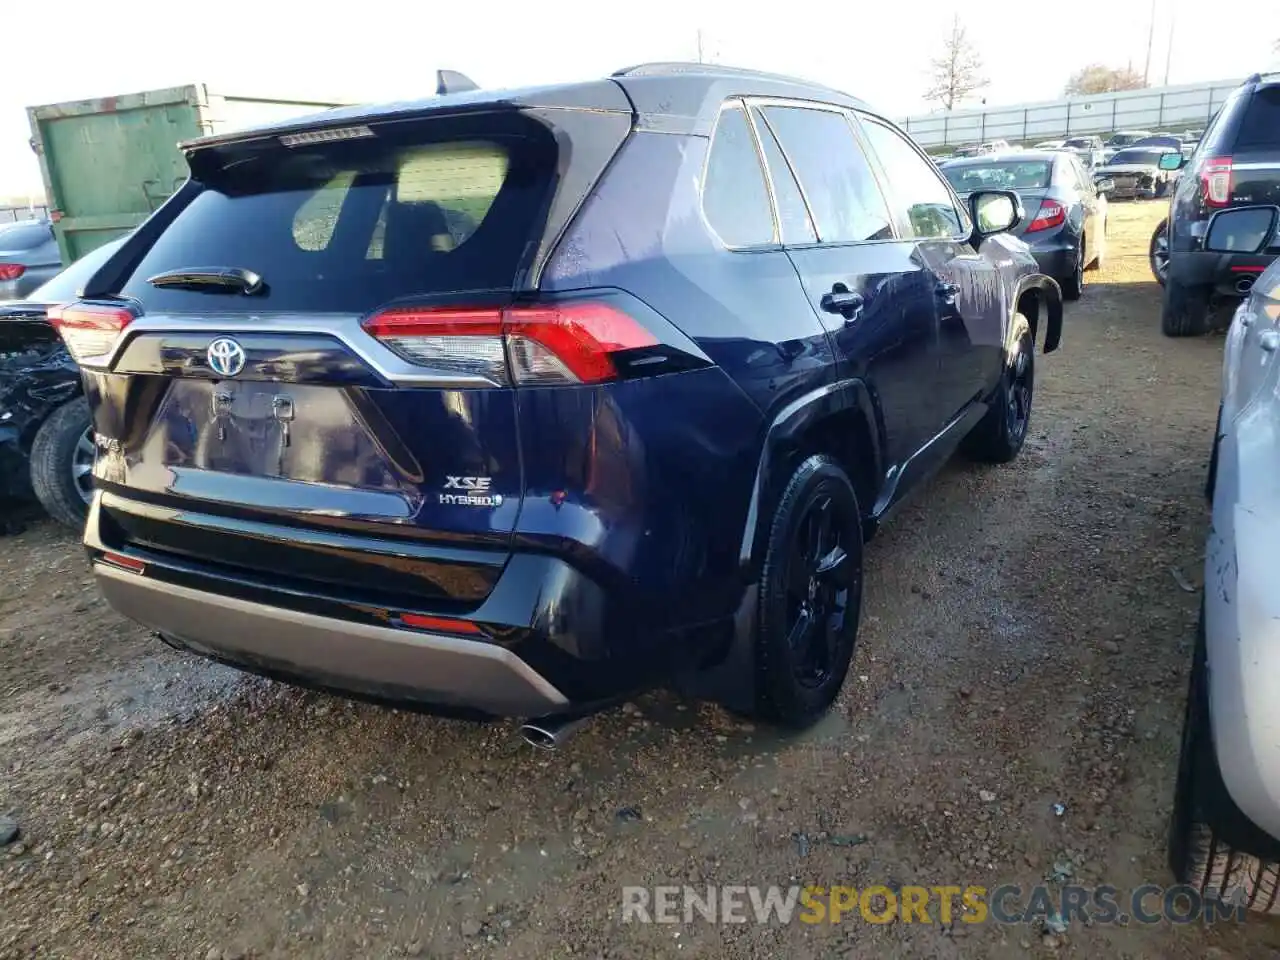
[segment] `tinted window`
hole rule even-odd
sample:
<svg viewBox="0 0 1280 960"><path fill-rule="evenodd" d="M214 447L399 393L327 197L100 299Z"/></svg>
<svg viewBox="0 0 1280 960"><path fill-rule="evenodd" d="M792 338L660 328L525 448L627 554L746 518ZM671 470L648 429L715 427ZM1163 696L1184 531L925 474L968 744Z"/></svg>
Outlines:
<svg viewBox="0 0 1280 960"><path fill-rule="evenodd" d="M1023 161L957 165L945 167L942 172L959 193L970 193L979 189L1042 189L1048 187L1051 177L1051 164L1047 161Z"/></svg>
<svg viewBox="0 0 1280 960"><path fill-rule="evenodd" d="M754 111L761 141L776 199L784 243L809 243L816 241L817 235L803 197L792 172L772 132L760 117L758 111Z"/></svg>
<svg viewBox="0 0 1280 960"><path fill-rule="evenodd" d="M864 155L845 116L841 113L812 109L769 106L762 110L795 171L812 211L819 237L825 242L840 242L890 239L893 235L887 206Z"/></svg>
<svg viewBox="0 0 1280 960"><path fill-rule="evenodd" d="M1280 147L1280 87L1268 87L1256 91L1249 101L1244 111L1236 139L1235 149L1242 151L1254 149L1269 149Z"/></svg>
<svg viewBox="0 0 1280 960"><path fill-rule="evenodd" d="M49 225L44 223L17 223L0 227L0 250L11 251L31 249L53 239L52 231Z"/></svg>
<svg viewBox="0 0 1280 960"><path fill-rule="evenodd" d="M244 312L267 310L365 312L391 299L456 291L511 288L528 243L538 231L539 213L555 172L555 150L544 128L523 116L493 115L385 126L376 136L289 148L262 140L193 159L195 179L205 188L182 211L137 264L123 291L142 300L149 310ZM165 271L201 265L243 267L261 274L267 291L254 297L228 296L147 285L146 278Z"/></svg>
<svg viewBox="0 0 1280 960"><path fill-rule="evenodd" d="M922 238L956 236L966 232L951 195L937 169L929 162L899 133L880 123L868 120L864 125L868 139L887 175L890 190L908 214L909 224L915 237Z"/></svg>
<svg viewBox="0 0 1280 960"><path fill-rule="evenodd" d="M124 242L124 237L101 245L76 261L70 266L31 293L28 298L33 301L47 303L60 303L76 299L80 290L90 278Z"/></svg>
<svg viewBox="0 0 1280 960"><path fill-rule="evenodd" d="M725 244L734 247L768 244L774 241L774 227L768 194L755 142L744 111L740 106L722 110L710 150L703 196L703 208L708 221Z"/></svg>

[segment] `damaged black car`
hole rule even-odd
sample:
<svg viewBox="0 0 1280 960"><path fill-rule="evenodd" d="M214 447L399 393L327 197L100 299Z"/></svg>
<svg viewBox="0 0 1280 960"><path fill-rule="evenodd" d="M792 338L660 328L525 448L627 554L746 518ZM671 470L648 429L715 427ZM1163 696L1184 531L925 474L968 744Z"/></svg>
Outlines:
<svg viewBox="0 0 1280 960"><path fill-rule="evenodd" d="M32 292L26 299L0 303L0 497L5 502L28 500L34 495L54 519L78 530L83 524L92 487L92 470L95 446L87 402L83 395L79 370L46 317L47 307L75 299L81 286L122 243L122 239L105 243Z"/></svg>

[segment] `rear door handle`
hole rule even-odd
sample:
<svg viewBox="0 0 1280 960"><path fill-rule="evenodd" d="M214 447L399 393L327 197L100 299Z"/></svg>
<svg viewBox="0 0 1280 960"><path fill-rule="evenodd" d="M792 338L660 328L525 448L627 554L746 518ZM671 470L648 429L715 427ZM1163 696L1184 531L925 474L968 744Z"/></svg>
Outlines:
<svg viewBox="0 0 1280 960"><path fill-rule="evenodd" d="M864 299L861 294L847 289L835 289L823 295L820 302L821 308L826 312L843 315L847 321L852 319L864 304Z"/></svg>

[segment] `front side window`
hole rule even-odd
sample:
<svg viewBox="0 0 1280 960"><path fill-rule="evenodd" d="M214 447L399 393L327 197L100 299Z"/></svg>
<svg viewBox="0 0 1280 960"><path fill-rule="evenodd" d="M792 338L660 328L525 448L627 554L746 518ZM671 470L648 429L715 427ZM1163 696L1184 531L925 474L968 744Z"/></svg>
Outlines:
<svg viewBox="0 0 1280 960"><path fill-rule="evenodd" d="M734 106L722 111L710 148L703 194L703 207L706 218L721 240L729 247L743 247L774 243L774 223L767 189L753 135L742 107Z"/></svg>
<svg viewBox="0 0 1280 960"><path fill-rule="evenodd" d="M821 242L870 241L892 239L893 233L887 206L867 160L844 114L834 111L770 105L762 109L767 125L777 137L780 145L795 172L808 203Z"/></svg>
<svg viewBox="0 0 1280 960"><path fill-rule="evenodd" d="M905 212L913 236L917 238L953 237L967 232L953 202L952 195L935 167L928 161L898 132L879 122L868 118L863 124L870 145L878 157L887 177L889 189ZM1047 175L1047 165L1042 172Z"/></svg>

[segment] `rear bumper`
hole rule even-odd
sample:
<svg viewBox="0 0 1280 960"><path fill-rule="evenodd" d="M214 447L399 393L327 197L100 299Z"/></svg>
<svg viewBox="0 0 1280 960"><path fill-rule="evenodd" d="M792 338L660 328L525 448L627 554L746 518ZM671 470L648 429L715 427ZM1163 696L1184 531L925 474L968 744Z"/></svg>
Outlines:
<svg viewBox="0 0 1280 960"><path fill-rule="evenodd" d="M495 643L441 634L348 622L166 583L98 561L93 565L97 581L108 603L121 614L163 634L168 639L199 654L264 672L381 698L415 700L447 707L475 709L496 715L537 716L565 708L568 698L515 654Z"/></svg>
<svg viewBox="0 0 1280 960"><path fill-rule="evenodd" d="M1076 267L1077 249L1075 241L1059 234L1052 237L1037 241L1029 241L1031 252L1035 258L1040 272L1057 279L1073 276Z"/></svg>
<svg viewBox="0 0 1280 960"><path fill-rule="evenodd" d="M1168 279L1182 286L1208 288L1223 296L1244 296L1253 282L1276 258L1274 254L1230 254L1202 251L1173 251L1170 256Z"/></svg>
<svg viewBox="0 0 1280 960"><path fill-rule="evenodd" d="M622 589L610 589L563 557L533 552L511 554L485 598L467 605L404 594L380 595L338 583L205 561L196 556L135 541L122 534L121 515L144 506L99 489L91 504L83 538L96 578L109 604L121 614L156 631L172 644L236 667L286 681L416 709L523 717L590 709L670 679L686 665L703 662L727 636L707 622L683 624L681 630L659 622L652 603L642 605ZM331 550L354 549L362 540L331 536L325 545ZM140 573L105 559L106 554L123 556L143 567ZM416 616L430 619L429 630L407 625ZM241 543L244 550L260 549L267 539L259 534L256 545ZM216 518L191 514L193 527Z"/></svg>

